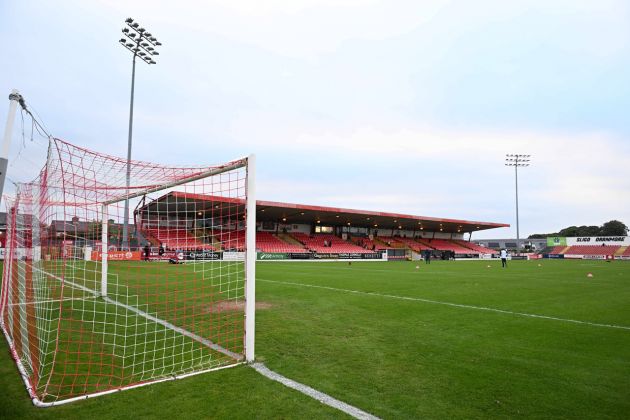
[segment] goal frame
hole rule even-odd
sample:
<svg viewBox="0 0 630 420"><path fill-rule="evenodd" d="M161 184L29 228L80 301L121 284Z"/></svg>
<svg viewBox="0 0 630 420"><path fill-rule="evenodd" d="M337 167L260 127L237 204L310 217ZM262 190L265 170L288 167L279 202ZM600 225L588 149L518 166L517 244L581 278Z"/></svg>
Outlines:
<svg viewBox="0 0 630 420"><path fill-rule="evenodd" d="M4 324L4 319L0 315L0 326L9 345L10 352L16 364L33 404L37 407L51 407L105 395L158 383L180 379L213 371L226 369L245 363L253 363L255 359L255 312L256 304L255 291L256 249L255 245L256 231L256 207L255 172L256 158L253 153L247 156L196 175L130 194L126 194L113 200L106 201L101 204L102 215L101 275L100 293L102 298L107 298L108 260L108 206L127 200L192 182L198 180L244 167L246 171L247 178L245 188L246 196L245 207L246 221L244 275L245 286L244 293L245 306L244 313L245 324L244 333L244 350L245 360L240 362L225 366L220 366L183 374L149 380L104 391L86 394L57 401L47 402L40 400L26 370L15 349L15 345L9 333ZM6 301L0 303L0 313L4 313Z"/></svg>

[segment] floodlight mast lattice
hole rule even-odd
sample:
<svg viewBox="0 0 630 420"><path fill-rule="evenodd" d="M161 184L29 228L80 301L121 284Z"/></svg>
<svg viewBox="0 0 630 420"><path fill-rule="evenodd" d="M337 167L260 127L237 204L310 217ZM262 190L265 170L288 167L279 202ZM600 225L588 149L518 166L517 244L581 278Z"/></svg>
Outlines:
<svg viewBox="0 0 630 420"><path fill-rule="evenodd" d="M136 57L140 57L144 62L150 65L157 62L153 59L160 53L155 49L162 45L153 35L131 18L125 20L126 26L122 30L124 37L118 41L122 45L133 54L132 65L132 76L130 106L129 121L127 158L126 181L126 192L129 196L129 191L131 171L131 158L132 138L134 97L135 79ZM128 231L129 217L129 199L125 199L123 230L123 235L121 249L129 249Z"/></svg>
<svg viewBox="0 0 630 420"><path fill-rule="evenodd" d="M530 165L531 158L530 160L531 155L527 154L506 154L505 162L505 166L513 166L515 170L516 212L517 245L517 253L520 253L520 238L519 215L519 210L518 187L518 167L526 167Z"/></svg>

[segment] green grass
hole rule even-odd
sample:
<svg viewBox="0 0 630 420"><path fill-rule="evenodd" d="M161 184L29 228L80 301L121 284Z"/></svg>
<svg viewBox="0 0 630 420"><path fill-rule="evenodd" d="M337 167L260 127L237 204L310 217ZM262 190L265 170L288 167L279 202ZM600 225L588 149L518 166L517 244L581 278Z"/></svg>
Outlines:
<svg viewBox="0 0 630 420"><path fill-rule="evenodd" d="M257 267L257 301L268 304L257 312L257 358L278 372L383 418L622 418L630 417L630 330L593 325L600 324L630 327L630 264L616 261L513 261L505 271L495 262L438 262L415 269L416 263L260 263ZM344 417L343 414L266 379L243 366L48 409L33 408L7 352L0 360L0 418L22 417L123 418L129 417L314 418ZM184 277L190 275L191 266L152 265L147 270L174 270ZM451 303L510 311L506 313L441 304ZM559 320L527 317L516 312L565 319ZM111 267L124 275L124 262ZM591 322L581 325L567 320ZM403 300L397 296L425 300Z"/></svg>

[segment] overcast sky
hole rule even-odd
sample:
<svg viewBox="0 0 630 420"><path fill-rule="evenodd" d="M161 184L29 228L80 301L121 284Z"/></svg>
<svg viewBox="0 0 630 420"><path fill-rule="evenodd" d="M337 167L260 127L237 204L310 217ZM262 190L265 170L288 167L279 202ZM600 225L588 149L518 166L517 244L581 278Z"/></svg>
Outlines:
<svg viewBox="0 0 630 420"><path fill-rule="evenodd" d="M519 171L521 236L557 230L569 225L600 224L614 218L630 223L630 2L609 0L497 1L298 0L134 1L0 0L0 93L3 97L16 87L32 105L53 135L82 146L120 156L126 155L131 63L131 54L118 44L125 17L134 17L163 43L157 65L151 67L139 61L137 71L133 158L169 164L213 164L256 152L258 159L258 199L508 223L514 227L480 233L477 237L515 237L514 172L503 164L506 153L532 153L532 166ZM19 118L11 149L9 178L26 182L43 162L44 142L30 140L30 126L23 141ZM4 122L9 100L0 101L0 121Z"/></svg>

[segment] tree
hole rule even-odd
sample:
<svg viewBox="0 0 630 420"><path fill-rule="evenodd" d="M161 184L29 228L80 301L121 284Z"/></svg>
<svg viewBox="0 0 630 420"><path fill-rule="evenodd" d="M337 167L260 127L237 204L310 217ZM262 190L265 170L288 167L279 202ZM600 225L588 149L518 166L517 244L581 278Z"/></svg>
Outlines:
<svg viewBox="0 0 630 420"><path fill-rule="evenodd" d="M600 234L602 236L626 236L628 233L628 227L623 223L617 220L611 220L611 221L604 223L601 229Z"/></svg>
<svg viewBox="0 0 630 420"><path fill-rule="evenodd" d="M583 226L582 228L581 226L581 231L580 236L597 236L601 235L601 228L598 226Z"/></svg>
<svg viewBox="0 0 630 420"><path fill-rule="evenodd" d="M558 234L557 236L566 237L571 237L580 236L578 231L578 227L576 226L572 226L561 230Z"/></svg>

